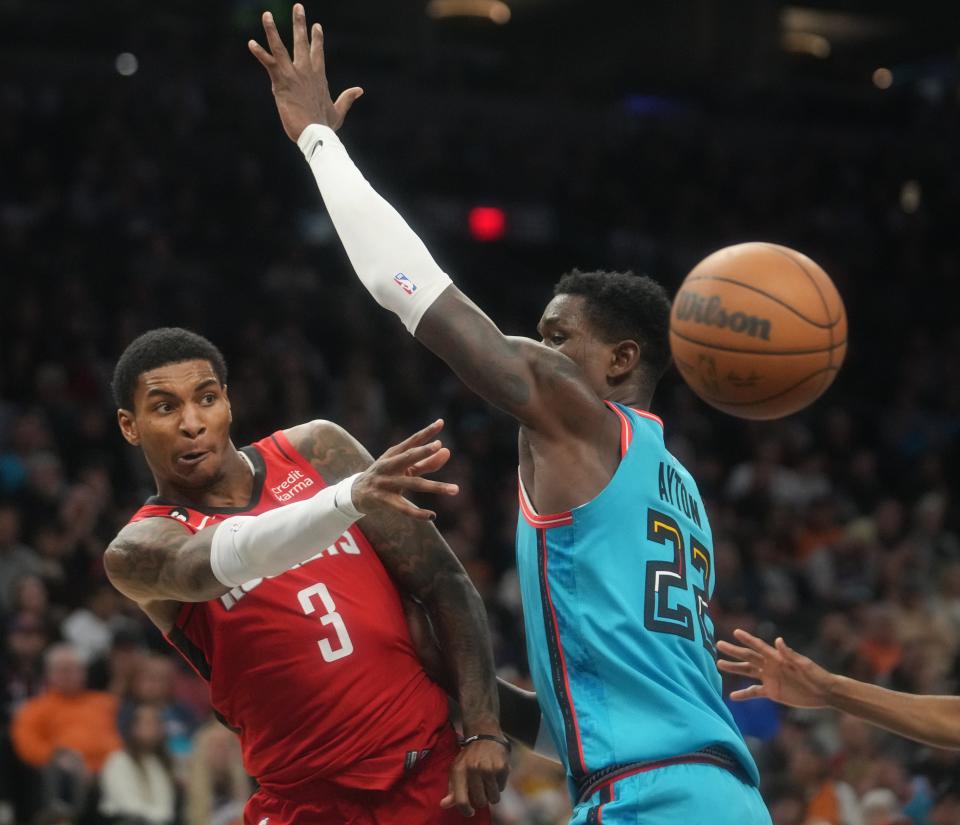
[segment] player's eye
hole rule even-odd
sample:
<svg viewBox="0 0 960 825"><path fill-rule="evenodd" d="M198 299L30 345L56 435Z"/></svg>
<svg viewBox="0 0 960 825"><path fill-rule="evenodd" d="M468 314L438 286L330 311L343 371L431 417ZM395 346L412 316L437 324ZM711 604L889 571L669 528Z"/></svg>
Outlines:
<svg viewBox="0 0 960 825"><path fill-rule="evenodd" d="M555 345L559 346L566 340L566 336L558 333L555 333L550 336L550 342Z"/></svg>
<svg viewBox="0 0 960 825"><path fill-rule="evenodd" d="M203 396L201 400L203 404L212 404L216 400L216 396L212 393L208 393Z"/></svg>
<svg viewBox="0 0 960 825"><path fill-rule="evenodd" d="M163 413L167 413L173 410L172 405L168 402L160 402L154 408L156 412Z"/></svg>

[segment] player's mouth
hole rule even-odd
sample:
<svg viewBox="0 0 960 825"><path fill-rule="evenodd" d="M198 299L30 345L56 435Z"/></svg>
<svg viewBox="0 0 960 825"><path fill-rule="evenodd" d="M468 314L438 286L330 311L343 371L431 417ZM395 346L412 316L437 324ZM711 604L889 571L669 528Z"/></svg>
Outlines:
<svg viewBox="0 0 960 825"><path fill-rule="evenodd" d="M192 467L202 462L207 457L210 455L211 451L207 450L197 450L182 454L177 459L177 463L182 466Z"/></svg>

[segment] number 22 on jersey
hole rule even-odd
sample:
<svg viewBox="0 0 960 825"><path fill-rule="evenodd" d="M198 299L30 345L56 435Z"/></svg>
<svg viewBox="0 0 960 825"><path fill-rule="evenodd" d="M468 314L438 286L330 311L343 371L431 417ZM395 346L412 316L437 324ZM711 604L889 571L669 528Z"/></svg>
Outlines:
<svg viewBox="0 0 960 825"><path fill-rule="evenodd" d="M661 545L673 545L673 561L649 561L646 568L645 627L650 631L677 635L692 641L696 638L692 610L679 602L671 607L671 590L689 591L685 543L679 526L673 517L650 508L647 517L647 539ZM707 627L708 593L711 563L710 549L691 535L690 540L690 566L702 575L703 587L693 584L692 589L697 619L703 646L714 656L716 656L712 631Z"/></svg>

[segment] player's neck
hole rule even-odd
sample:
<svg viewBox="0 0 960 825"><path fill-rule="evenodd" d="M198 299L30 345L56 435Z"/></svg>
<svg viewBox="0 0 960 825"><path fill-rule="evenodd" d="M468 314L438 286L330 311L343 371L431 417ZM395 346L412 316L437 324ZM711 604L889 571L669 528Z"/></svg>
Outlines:
<svg viewBox="0 0 960 825"><path fill-rule="evenodd" d="M182 488L169 481L157 480L159 498L173 503L202 508L243 507L248 504L253 491L254 473L248 459L230 442L225 453L220 472L206 488Z"/></svg>
<svg viewBox="0 0 960 825"><path fill-rule="evenodd" d="M652 403L653 391L636 385L623 385L611 388L611 392L607 396L606 400L624 405L633 408L641 410L649 410Z"/></svg>

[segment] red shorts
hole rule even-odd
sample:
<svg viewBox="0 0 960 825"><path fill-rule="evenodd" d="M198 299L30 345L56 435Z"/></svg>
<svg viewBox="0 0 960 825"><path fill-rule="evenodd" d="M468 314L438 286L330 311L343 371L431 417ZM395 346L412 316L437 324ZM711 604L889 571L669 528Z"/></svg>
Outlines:
<svg viewBox="0 0 960 825"><path fill-rule="evenodd" d="M434 749L409 773L390 789L381 791L347 788L330 783L317 783L316 798L307 803L284 800L260 790L248 802L244 811L244 825L490 825L490 809L478 810L472 818L465 818L454 809L442 809L439 802L448 793L448 773L459 748L452 730L449 735L441 736Z"/></svg>

